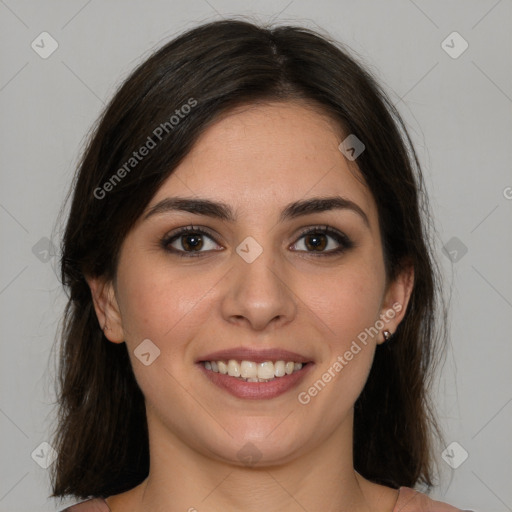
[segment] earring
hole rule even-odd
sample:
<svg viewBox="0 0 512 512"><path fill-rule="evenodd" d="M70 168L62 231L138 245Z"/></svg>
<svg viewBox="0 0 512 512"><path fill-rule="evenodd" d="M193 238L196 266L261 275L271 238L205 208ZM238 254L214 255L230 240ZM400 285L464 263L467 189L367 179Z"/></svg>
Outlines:
<svg viewBox="0 0 512 512"><path fill-rule="evenodd" d="M389 341L392 337L393 336L391 332L387 330L384 330L383 332L384 340L385 342Z"/></svg>

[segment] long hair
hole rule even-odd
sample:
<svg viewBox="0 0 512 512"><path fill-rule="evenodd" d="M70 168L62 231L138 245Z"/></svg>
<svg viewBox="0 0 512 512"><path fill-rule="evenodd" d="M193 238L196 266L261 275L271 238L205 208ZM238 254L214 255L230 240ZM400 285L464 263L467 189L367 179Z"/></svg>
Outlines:
<svg viewBox="0 0 512 512"><path fill-rule="evenodd" d="M421 169L404 123L380 85L341 45L314 31L292 25L269 28L238 20L227 20L201 25L176 38L151 55L122 84L91 132L72 188L70 209L61 246L61 278L68 295L61 337L57 391L58 415L53 444L59 455L51 468L53 496L106 497L131 489L143 481L149 473L149 448L144 399L132 370L125 344L110 343L103 333L96 317L86 276L114 279L121 243L158 189L192 148L201 133L222 114L235 107L268 100L306 101L335 120L345 134L354 134L367 148L357 159L358 168L377 205L388 280L392 280L406 263L414 268L415 282L407 311L391 342L378 346L367 383L356 402L354 414L354 468L366 479L396 488L422 483L432 487L434 434L442 438L428 393L437 356L441 354L444 338L438 320L441 305L437 267L432 258L432 236ZM148 145L153 144L144 158L135 158L134 152Z"/></svg>

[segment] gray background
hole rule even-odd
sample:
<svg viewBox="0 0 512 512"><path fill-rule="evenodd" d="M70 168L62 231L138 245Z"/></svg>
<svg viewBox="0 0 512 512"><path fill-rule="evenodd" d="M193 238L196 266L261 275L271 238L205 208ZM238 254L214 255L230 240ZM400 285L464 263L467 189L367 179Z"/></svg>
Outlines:
<svg viewBox="0 0 512 512"><path fill-rule="evenodd" d="M227 0L151 1L36 1L0 0L0 37L2 57L0 81L1 133L0 161L1 177L0 198L1 254L0 277L1 346L0 401L0 511L56 511L58 503L49 499L48 471L39 466L49 459L46 445L53 412L53 371L51 352L65 299L55 274L56 257L48 250L57 215L69 187L85 136L118 84L150 50L198 23L232 15L251 15L254 20L300 23L314 28L318 25L354 50L386 85L409 127L423 164L439 234L437 253L452 292L449 354L437 382L436 400L448 443L460 443L446 456L457 468L453 469L438 455L444 478L433 496L456 506L489 512L512 510L512 444L510 440L512 421L511 333L512 329L512 232L510 225L512 206L511 139L512 125L511 0L447 1L396 0L392 1L262 0L256 2ZM56 52L44 59L30 46L34 40L40 53L51 48L49 38L39 35L45 30L59 43ZM470 46L454 59L463 47L463 40L447 36L456 30ZM453 262L441 249L446 243ZM470 455L462 464L464 449Z"/></svg>

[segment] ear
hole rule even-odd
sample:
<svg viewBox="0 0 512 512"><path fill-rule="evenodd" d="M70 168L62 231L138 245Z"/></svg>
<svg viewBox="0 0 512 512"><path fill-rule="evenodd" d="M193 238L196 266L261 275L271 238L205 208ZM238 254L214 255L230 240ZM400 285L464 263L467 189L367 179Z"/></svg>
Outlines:
<svg viewBox="0 0 512 512"><path fill-rule="evenodd" d="M119 307L117 301L113 284L111 280L107 281L104 278L98 277L86 278L88 284L91 290L92 297L95 310L99 323L106 337L111 341L115 343L122 343L124 340L124 334L122 326L122 321Z"/></svg>
<svg viewBox="0 0 512 512"><path fill-rule="evenodd" d="M382 304L380 314L380 319L384 325L381 330L381 333L377 340L377 344L385 343L386 339L383 334L384 331L388 331L392 334L394 334L405 315L414 284L414 269L412 264L402 265L402 268L394 280L389 283L386 290Z"/></svg>

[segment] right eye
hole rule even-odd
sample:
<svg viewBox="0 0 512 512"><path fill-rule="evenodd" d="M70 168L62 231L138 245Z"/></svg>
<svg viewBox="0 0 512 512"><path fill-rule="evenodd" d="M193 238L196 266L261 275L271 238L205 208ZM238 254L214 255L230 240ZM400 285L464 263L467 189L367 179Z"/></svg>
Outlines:
<svg viewBox="0 0 512 512"><path fill-rule="evenodd" d="M182 257L196 257L206 252L222 250L213 238L211 234L204 229L192 226L189 226L179 229L167 235L162 241L162 245L165 250L176 254Z"/></svg>

